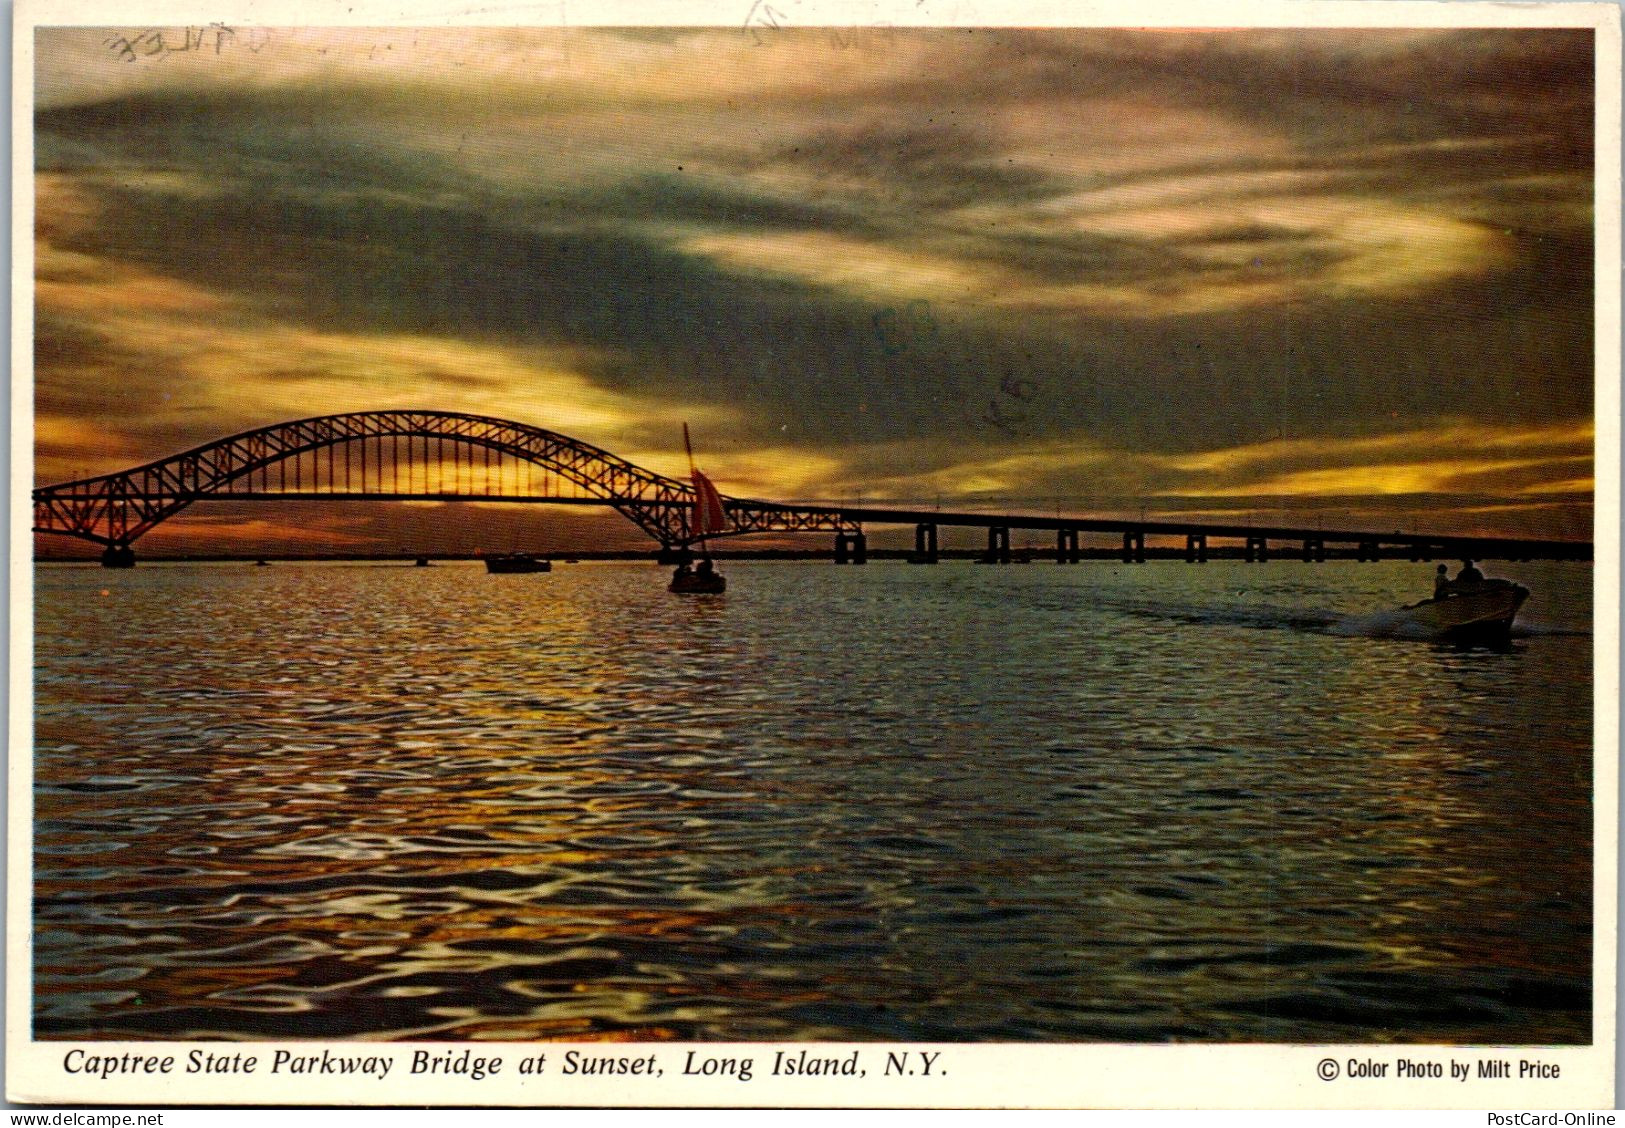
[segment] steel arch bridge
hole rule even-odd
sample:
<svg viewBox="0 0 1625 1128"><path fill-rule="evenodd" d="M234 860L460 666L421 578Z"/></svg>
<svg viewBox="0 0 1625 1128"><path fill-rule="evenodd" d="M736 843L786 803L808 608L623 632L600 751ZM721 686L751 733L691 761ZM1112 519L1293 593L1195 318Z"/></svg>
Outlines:
<svg viewBox="0 0 1625 1128"><path fill-rule="evenodd" d="M439 411L377 411L327 415L280 423L233 435L127 470L35 488L33 531L75 537L105 546L104 563L133 563L132 543L159 524L204 500L496 500L569 502L612 506L666 548L684 547L701 539L695 528L695 495L691 484L647 470L598 447L549 430L493 417ZM858 524L838 513L724 496L725 527L709 537L783 531L857 532ZM546 492L550 480L570 485L574 496ZM542 492L536 492L534 470L543 471Z"/></svg>

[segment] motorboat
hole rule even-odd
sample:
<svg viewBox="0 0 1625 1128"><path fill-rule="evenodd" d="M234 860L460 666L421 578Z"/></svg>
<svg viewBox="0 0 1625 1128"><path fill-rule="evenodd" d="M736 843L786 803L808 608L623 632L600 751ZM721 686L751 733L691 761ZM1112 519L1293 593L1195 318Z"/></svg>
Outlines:
<svg viewBox="0 0 1625 1128"><path fill-rule="evenodd" d="M1515 616L1530 594L1528 588L1504 579L1488 579L1464 586L1453 585L1435 597L1403 608L1395 621L1400 633L1452 642L1503 643L1508 641Z"/></svg>
<svg viewBox="0 0 1625 1128"><path fill-rule="evenodd" d="M551 572L551 561L528 554L516 553L485 557L487 573L496 574L543 573Z"/></svg>

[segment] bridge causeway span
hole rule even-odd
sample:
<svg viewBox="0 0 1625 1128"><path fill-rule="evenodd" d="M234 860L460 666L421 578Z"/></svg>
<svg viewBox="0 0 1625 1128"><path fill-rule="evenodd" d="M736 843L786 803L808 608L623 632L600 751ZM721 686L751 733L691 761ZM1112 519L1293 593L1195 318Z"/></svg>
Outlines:
<svg viewBox="0 0 1625 1128"><path fill-rule="evenodd" d="M279 423L226 437L131 469L35 488L33 530L101 544L103 565L127 568L135 563L134 543L153 528L200 502L472 501L613 507L657 542L663 555L679 554L701 539L695 521L695 493L690 483L645 469L591 444L531 425L485 416L437 411L379 411L336 414ZM1009 563L1021 556L1011 547L1011 531L1053 532L1058 563L1082 560L1081 535L1120 536L1123 563L1147 560L1147 538L1183 539L1184 557L1190 564L1206 562L1213 541L1237 541L1248 561L1263 563L1275 555L1316 562L1351 553L1360 561L1388 558L1592 559L1591 542L1099 517L1044 516L864 506L782 503L723 495L725 527L709 539L764 533L833 533L836 564L863 564L868 559L865 525L914 525L914 563L936 563L941 557L939 530L950 527L986 529L988 563Z"/></svg>

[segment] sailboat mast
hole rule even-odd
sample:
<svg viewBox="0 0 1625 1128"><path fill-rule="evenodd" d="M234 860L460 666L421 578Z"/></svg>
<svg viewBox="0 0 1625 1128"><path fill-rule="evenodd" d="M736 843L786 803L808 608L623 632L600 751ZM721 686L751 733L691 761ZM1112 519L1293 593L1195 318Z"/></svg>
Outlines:
<svg viewBox="0 0 1625 1128"><path fill-rule="evenodd" d="M706 521L702 509L703 503L696 474L697 472L694 461L688 424L684 420L683 429L685 446L695 498L694 519L698 530L702 555L708 555L705 534Z"/></svg>

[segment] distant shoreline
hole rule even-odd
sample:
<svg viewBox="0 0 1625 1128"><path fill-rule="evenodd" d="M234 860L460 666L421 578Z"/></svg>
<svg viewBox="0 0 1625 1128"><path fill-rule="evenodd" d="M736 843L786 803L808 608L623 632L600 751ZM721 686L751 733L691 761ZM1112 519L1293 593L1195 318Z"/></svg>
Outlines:
<svg viewBox="0 0 1625 1128"><path fill-rule="evenodd" d="M484 555L448 553L273 554L231 553L139 556L142 564L235 563L253 564L261 560L271 563L412 563L421 558L433 563L482 562ZM528 553L558 564L568 562L658 562L654 551L623 550L619 551L541 551ZM710 553L714 559L729 561L833 561L831 550L717 550ZM1014 549L1015 563L1038 562L1055 563L1055 548ZM1079 554L1083 561L1122 563L1120 548L1082 548ZM982 549L945 549L938 552L939 561L975 561L986 556ZM1145 559L1186 561L1184 547L1145 547ZM914 553L909 549L869 549L866 554L870 561L907 561ZM1210 546L1207 551L1207 560L1245 560L1245 551L1242 547ZM96 557L33 557L34 564L98 565ZM1284 548L1270 553L1269 562L1302 562L1299 552ZM1357 550L1338 551L1328 548L1325 555L1328 560L1358 560ZM1382 559L1411 562L1406 554L1394 553ZM1419 564L1455 559L1446 555L1435 555Z"/></svg>

